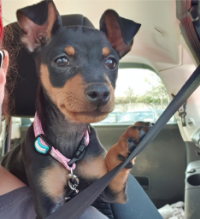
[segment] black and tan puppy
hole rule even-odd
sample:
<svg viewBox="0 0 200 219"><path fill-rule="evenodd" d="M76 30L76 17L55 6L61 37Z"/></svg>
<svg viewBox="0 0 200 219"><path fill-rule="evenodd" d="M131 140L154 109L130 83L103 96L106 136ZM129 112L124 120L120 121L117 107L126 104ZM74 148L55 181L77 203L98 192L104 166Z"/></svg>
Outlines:
<svg viewBox="0 0 200 219"><path fill-rule="evenodd" d="M17 15L19 25L22 31L21 41L27 50L34 55L39 81L37 100L37 112L45 135L49 142L67 158L72 159L90 123L103 120L114 109L114 93L118 71L118 67L119 59L131 50L133 42L133 38L139 29L140 25L132 21L119 17L115 11L111 10L107 10L103 15L100 21L100 30L79 26L64 27L61 22L61 18L52 1L43 1L38 4L18 10ZM71 190L68 186L69 175L69 171L49 154L44 155L35 150L34 146L35 138L33 126L31 126L23 143L14 158L9 154L3 162L11 172L12 172L25 181L22 177L22 172L24 168L30 186L33 191L34 197L34 203L38 218L44 218L63 205ZM82 158L76 162L76 168L73 173L79 178L80 183L77 189L81 191L86 187L125 160L129 154L135 147L143 136L148 130L148 124L142 123L138 123L133 127L129 127L116 144L107 152L100 143L92 127L89 134L90 138L89 143ZM126 200L125 188L130 169L132 165L130 164L119 173L111 182L100 197L105 201L124 203Z"/></svg>

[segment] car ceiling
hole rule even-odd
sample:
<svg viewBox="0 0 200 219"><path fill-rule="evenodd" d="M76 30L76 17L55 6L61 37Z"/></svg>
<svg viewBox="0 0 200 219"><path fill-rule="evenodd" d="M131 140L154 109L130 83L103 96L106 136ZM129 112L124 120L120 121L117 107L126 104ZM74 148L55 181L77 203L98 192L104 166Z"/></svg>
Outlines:
<svg viewBox="0 0 200 219"><path fill-rule="evenodd" d="M120 16L130 19L142 24L142 25L138 33L135 37L132 51L125 56L120 62L141 63L147 64L155 69L163 81L170 96L177 93L186 80L191 74L195 68L195 62L191 55L189 50L182 36L179 26L179 22L176 16L176 0L103 0L93 0L89 1L81 0L54 0L58 10L61 15L72 14L82 14L92 21L95 27L99 29L99 21L101 16L106 9L113 9L117 11ZM2 0L3 10L3 21L5 26L6 25L17 20L15 14L17 9L39 2L36 0ZM200 88L189 99L188 115L190 114L193 119L200 118L199 107L195 100L200 98ZM200 123L196 122L194 128L186 130L182 135L185 140L191 140L192 136L200 127Z"/></svg>

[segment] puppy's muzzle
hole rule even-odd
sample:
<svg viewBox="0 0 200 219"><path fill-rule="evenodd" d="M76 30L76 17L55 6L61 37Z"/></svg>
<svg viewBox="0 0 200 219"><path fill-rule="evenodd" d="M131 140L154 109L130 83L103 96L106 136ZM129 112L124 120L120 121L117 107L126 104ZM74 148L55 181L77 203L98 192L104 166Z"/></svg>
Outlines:
<svg viewBox="0 0 200 219"><path fill-rule="evenodd" d="M104 105L109 101L110 97L110 91L107 85L103 84L93 84L89 86L88 86L86 90L86 94L88 99L93 105L100 106Z"/></svg>

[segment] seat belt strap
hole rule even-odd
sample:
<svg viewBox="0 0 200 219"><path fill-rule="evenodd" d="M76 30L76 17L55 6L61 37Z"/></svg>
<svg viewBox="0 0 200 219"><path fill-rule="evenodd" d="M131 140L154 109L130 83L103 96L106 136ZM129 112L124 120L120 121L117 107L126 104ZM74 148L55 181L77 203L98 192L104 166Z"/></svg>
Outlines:
<svg viewBox="0 0 200 219"><path fill-rule="evenodd" d="M108 185L110 181L114 178L119 171L120 171L136 156L153 140L162 129L168 121L174 114L184 103L189 97L197 88L200 84L200 64L191 76L181 89L168 106L161 116L157 121L153 127L148 133L142 140L136 148L129 156L124 163L119 165L88 187L79 194L72 199L61 207L54 213L47 217L47 219L79 219L80 217L85 211L96 199L101 193Z"/></svg>

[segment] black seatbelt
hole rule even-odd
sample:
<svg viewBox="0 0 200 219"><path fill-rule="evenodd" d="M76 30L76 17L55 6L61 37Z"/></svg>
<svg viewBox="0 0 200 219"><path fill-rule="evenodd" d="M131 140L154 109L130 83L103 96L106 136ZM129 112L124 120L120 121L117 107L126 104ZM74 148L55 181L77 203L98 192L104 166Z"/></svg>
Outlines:
<svg viewBox="0 0 200 219"><path fill-rule="evenodd" d="M162 129L168 121L174 114L184 103L189 97L197 88L200 84L200 64L192 75L174 98L158 120L153 127L148 133L142 140L136 148L130 155L125 162L121 164L109 172L101 178L88 187L83 191L61 207L54 213L47 217L47 219L78 219L85 211L96 199L120 170L122 169L150 143L157 135Z"/></svg>

